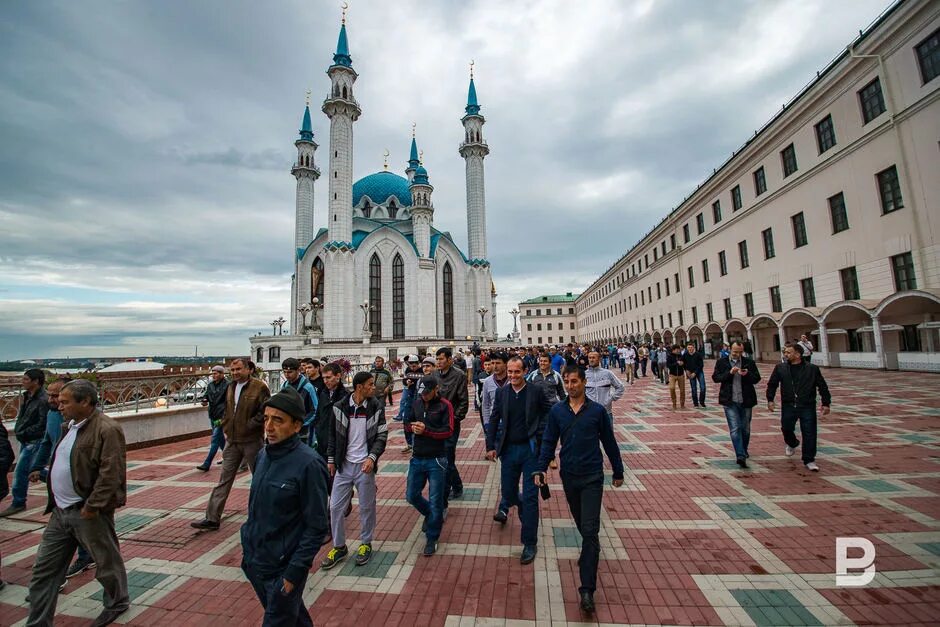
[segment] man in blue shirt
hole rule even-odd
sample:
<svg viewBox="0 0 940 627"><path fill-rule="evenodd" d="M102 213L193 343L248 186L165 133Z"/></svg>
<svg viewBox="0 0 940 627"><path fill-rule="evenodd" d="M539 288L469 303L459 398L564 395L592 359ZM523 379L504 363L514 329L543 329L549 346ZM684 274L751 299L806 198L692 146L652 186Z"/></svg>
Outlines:
<svg viewBox="0 0 940 627"><path fill-rule="evenodd" d="M587 398L585 394L586 377L583 369L567 367L563 373L569 400L554 405L550 410L542 441L534 482L539 487L546 485L545 473L550 462L554 457L557 444L561 440L561 478L567 502L582 539L582 548L579 563L581 585L579 589L581 608L586 612L594 612L593 594L596 589L597 570L600 550L599 540L600 514L603 491L603 457L600 450L602 445L613 469L613 487L619 487L623 484L624 468L609 415L603 406Z"/></svg>

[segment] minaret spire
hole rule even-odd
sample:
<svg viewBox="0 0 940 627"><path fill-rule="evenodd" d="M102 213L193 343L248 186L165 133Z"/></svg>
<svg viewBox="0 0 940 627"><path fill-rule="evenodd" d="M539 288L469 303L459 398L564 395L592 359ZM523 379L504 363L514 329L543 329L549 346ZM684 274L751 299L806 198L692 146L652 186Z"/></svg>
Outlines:
<svg viewBox="0 0 940 627"><path fill-rule="evenodd" d="M474 61L470 62L470 80L467 103L462 121L465 131L465 141L460 145L459 152L466 162L468 238L468 254L471 260L485 262L487 257L484 179L483 159L489 154L489 149L483 138L482 129L486 119L481 114L474 81Z"/></svg>
<svg viewBox="0 0 940 627"><path fill-rule="evenodd" d="M409 183L413 181L415 171L420 164L420 162L416 140L416 124L412 123L412 137L408 165L405 171L407 177L409 181Z"/></svg>

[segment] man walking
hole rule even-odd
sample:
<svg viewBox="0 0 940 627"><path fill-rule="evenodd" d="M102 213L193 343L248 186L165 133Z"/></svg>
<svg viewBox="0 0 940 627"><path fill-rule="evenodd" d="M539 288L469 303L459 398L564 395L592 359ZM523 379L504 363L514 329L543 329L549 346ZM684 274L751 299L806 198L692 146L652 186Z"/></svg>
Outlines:
<svg viewBox="0 0 940 627"><path fill-rule="evenodd" d="M233 379L226 391L226 404L222 424L226 442L220 479L211 494L207 506L205 517L202 521L190 523L193 528L205 530L218 530L224 507L239 469L243 462L248 464L253 472L256 457L261 448L264 424L263 405L270 397L269 389L261 380L250 376L250 370L246 359L236 358L230 366Z"/></svg>
<svg viewBox="0 0 940 627"><path fill-rule="evenodd" d="M567 401L555 404L550 411L543 437L534 481L537 486L547 485L544 474L555 455L557 444L561 439L561 479L570 511L582 538L582 546L579 560L580 580L580 606L586 612L593 612L600 549L599 536L604 477L601 445L606 453L613 471L612 483L615 488L623 484L624 468L611 423L603 407L585 396L586 373L579 369L566 368L564 374L568 397Z"/></svg>
<svg viewBox="0 0 940 627"><path fill-rule="evenodd" d="M26 626L52 626L59 588L64 581L72 556L79 545L86 547L97 564L96 578L104 590L104 609L92 624L97 627L113 623L130 605L126 572L115 530L114 512L126 502L126 451L124 434L119 424L98 409L98 394L94 384L80 378L64 385L59 396L60 410L69 423L53 453L47 485L48 501L46 513L52 512L38 549L29 586L30 611Z"/></svg>
<svg viewBox="0 0 940 627"><path fill-rule="evenodd" d="M510 385L503 386L497 392L486 435L487 458L492 461L499 457L501 465L501 489L503 503L508 507L517 506L522 527L521 533L522 551L520 563L529 564L534 560L537 552L539 510L537 486L529 479L537 469L538 453L544 429L546 415L554 403L546 386L538 385L527 386L522 360L512 357L506 366ZM523 481L521 499L519 488L520 476Z"/></svg>
<svg viewBox="0 0 940 627"><path fill-rule="evenodd" d="M812 355L814 348L813 344L809 338L806 334L802 334L798 343L803 349L802 360L807 363L810 363L812 359Z"/></svg>
<svg viewBox="0 0 940 627"><path fill-rule="evenodd" d="M557 402L564 399L566 395L563 382L560 374L552 369L550 359L548 355L543 353L539 358L539 365L538 369L529 374L525 379L529 382L543 385L546 389L552 402Z"/></svg>
<svg viewBox="0 0 940 627"><path fill-rule="evenodd" d="M591 350L588 354L588 367L586 371L586 393L590 399L602 405L612 418L612 403L620 399L623 395L625 388L616 375L609 370L600 367L600 355L597 350Z"/></svg>
<svg viewBox="0 0 940 627"><path fill-rule="evenodd" d="M628 383L633 384L635 383L635 372L636 352L632 344L629 344L620 351L620 356L623 361L622 372L625 370Z"/></svg>
<svg viewBox="0 0 940 627"><path fill-rule="evenodd" d="M317 417L318 393L316 389L309 381L303 373L303 366L296 358L287 358L282 363L282 372L285 379L281 389L292 387L301 396L305 409L302 433L307 437L308 444L312 445L314 426Z"/></svg>
<svg viewBox="0 0 940 627"><path fill-rule="evenodd" d="M406 358L406 366L402 376L402 391L400 395L399 410L395 418L396 421L405 421L411 413L416 394L417 385L423 376L421 371L419 359L417 355L408 355ZM412 452L413 444L413 433L405 429L406 446L402 449L402 453L408 454Z"/></svg>
<svg viewBox="0 0 940 627"><path fill-rule="evenodd" d="M484 380L483 385L481 417L483 425L484 435L488 432L488 426L491 420L497 392L508 383L507 364L509 357L504 351L490 353L489 358L493 371L491 376ZM509 504L501 493L496 512L493 516L493 520L505 525L508 519ZM518 356L513 359L520 359ZM495 458L490 460L495 461Z"/></svg>
<svg viewBox="0 0 940 627"><path fill-rule="evenodd" d="M667 362L666 367L669 374L669 389L673 410L685 408L685 375L684 356L681 352L681 347L677 344L673 345L671 353L667 357ZM677 407L677 393L679 398L679 404Z"/></svg>
<svg viewBox="0 0 940 627"><path fill-rule="evenodd" d="M657 367L657 372L660 382L664 385L668 383L668 372L667 365L669 352L666 348L666 344L661 344L655 352L655 356L658 368Z"/></svg>
<svg viewBox="0 0 940 627"><path fill-rule="evenodd" d="M705 386L704 363L702 353L697 352L695 345L692 342L688 343L686 352L683 357L684 367L690 383L692 400L695 407L700 407L705 408L705 403L706 393Z"/></svg>
<svg viewBox="0 0 940 627"><path fill-rule="evenodd" d="M333 546L320 566L328 571L347 557L349 552L345 542L345 516L352 497L353 485L358 495L360 522L360 543L356 557L356 566L366 565L372 557L372 546L376 517L376 485L375 476L379 459L385 450L387 441L387 428L382 397L375 395L374 379L370 373L360 372L353 377L353 391L345 401L334 405L327 455L328 470L333 479L330 512Z"/></svg>
<svg viewBox="0 0 940 627"><path fill-rule="evenodd" d="M802 345L787 343L784 350L785 361L775 366L767 385L766 394L769 412L775 412L775 400L778 385L781 389L781 428L786 445L785 452L786 456L791 457L801 442L795 435L795 426L798 420L803 440L802 461L808 470L816 472L820 469L815 461L817 441L817 423L816 394L818 389L821 400L821 412L824 417L830 413L831 397L828 386L818 366L803 361Z"/></svg>
<svg viewBox="0 0 940 627"><path fill-rule="evenodd" d="M202 403L208 406L208 415L212 432L210 446L205 462L195 468L204 472L209 471L215 456L219 450L224 451L225 439L222 426L225 410L225 398L228 382L225 378L225 370L223 366L217 365L211 368L211 381L207 384Z"/></svg>
<svg viewBox="0 0 940 627"><path fill-rule="evenodd" d="M312 358L307 357L301 359L301 369L309 382L314 388L318 395L324 389L324 384L321 373L322 365L320 361Z"/></svg>
<svg viewBox="0 0 940 627"><path fill-rule="evenodd" d="M445 346L437 350L436 354L440 395L452 404L455 414L455 426L453 434L447 441L448 472L447 487L445 491L445 508L450 496L456 499L463 498L463 484L458 470L456 466L456 450L459 440L461 424L466 415L469 405L469 401L466 375L458 368L453 363L451 348Z"/></svg>
<svg viewBox="0 0 940 627"><path fill-rule="evenodd" d="M0 513L0 517L7 517L20 513L26 509L29 482L28 477L32 467L34 457L38 451L46 431L46 417L48 410L48 397L44 388L45 374L41 369L33 368L25 371L22 380L24 391L21 396L19 408L15 420L14 433L20 445L18 458L14 472L12 490L12 503Z"/></svg>
<svg viewBox="0 0 940 627"><path fill-rule="evenodd" d="M384 408L385 406L387 397L390 398L393 381L393 376L390 370L385 367L385 359L381 356L377 356L370 372L375 383L375 397L381 401Z"/></svg>
<svg viewBox="0 0 940 627"><path fill-rule="evenodd" d="M649 352L649 351L646 345L640 345L637 351L637 358L638 362L637 369L637 376L646 378L646 370Z"/></svg>
<svg viewBox="0 0 940 627"><path fill-rule="evenodd" d="M425 518L422 528L426 535L426 543L423 556L432 556L436 551L443 523L444 495L446 488L446 472L448 465L446 454L446 442L453 432L455 421L454 411L450 402L438 396L438 379L434 376L421 378L417 386L411 414L406 420L404 427L407 432L414 434L413 452L409 465L406 490L406 499ZM429 487L427 500L422 495L425 484Z"/></svg>
<svg viewBox="0 0 940 627"><path fill-rule="evenodd" d="M720 384L718 399L724 410L737 463L742 468L747 468L748 448L751 430L752 409L757 403L757 396L754 386L761 378L755 362L743 354L744 346L739 340L731 343L729 356L717 360L712 377L713 382Z"/></svg>
<svg viewBox="0 0 940 627"><path fill-rule="evenodd" d="M265 611L262 624L266 627L294 625L312 627L312 621L303 599L304 586L314 558L329 532L327 497L327 473L324 461L313 449L303 444L299 435L306 417L306 404L293 386L286 386L264 404L264 433L268 444L258 453L250 489L247 520L241 529L242 560L241 568L254 589Z"/></svg>

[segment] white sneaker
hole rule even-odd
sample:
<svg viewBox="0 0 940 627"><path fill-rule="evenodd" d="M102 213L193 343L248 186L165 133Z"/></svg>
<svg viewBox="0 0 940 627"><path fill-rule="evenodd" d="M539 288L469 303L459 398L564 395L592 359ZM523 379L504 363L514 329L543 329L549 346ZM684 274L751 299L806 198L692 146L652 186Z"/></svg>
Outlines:
<svg viewBox="0 0 940 627"><path fill-rule="evenodd" d="M789 457L793 456L795 452L794 448L788 445L787 445L785 449L785 455Z"/></svg>
<svg viewBox="0 0 940 627"><path fill-rule="evenodd" d="M814 462L810 462L806 464L806 468L811 471L816 472L820 471L818 465Z"/></svg>

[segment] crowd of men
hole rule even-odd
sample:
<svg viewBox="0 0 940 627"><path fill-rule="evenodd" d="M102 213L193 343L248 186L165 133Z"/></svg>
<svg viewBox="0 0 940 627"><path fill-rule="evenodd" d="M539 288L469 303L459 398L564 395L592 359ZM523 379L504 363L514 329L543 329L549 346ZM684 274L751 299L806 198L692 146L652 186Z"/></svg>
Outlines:
<svg viewBox="0 0 940 627"><path fill-rule="evenodd" d="M500 463L500 496L492 519L503 526L514 507L521 524L519 562L532 564L538 552L539 501L550 498L548 473L558 468L565 499L582 539L579 592L581 609L592 613L597 580L604 460L607 456L614 488L622 485L625 471L614 433L613 405L627 389L612 369L618 367L628 385L650 373L669 388L673 409L683 409L687 379L695 407L706 407L704 359L694 342L684 346L613 345L471 350L464 355L444 346L431 355L407 355L401 370L401 392L394 420L401 422L407 443L401 452L410 458L405 497L421 516L425 557L435 556L451 500L461 499L465 490L455 455L473 395L485 441L486 460ZM354 374L349 390L342 383L348 375L339 364L291 358L282 361L283 386L273 396L248 359L236 358L226 368L214 365L203 397L212 430L208 455L197 469L206 473L221 450L221 474L208 499L204 518L191 526L204 532L220 529L227 499L239 472L252 471L247 520L241 528L242 568L265 610L264 624L312 625L302 594L315 557L325 543L331 544L319 568L330 570L351 556L344 526L356 495L361 526L353 561L360 567L372 559L377 510L376 474L388 440L386 413L396 377L379 356L370 370ZM127 578L114 526L114 512L126 501L126 449L122 427L102 412L96 387L86 379L46 382L42 369L26 370L14 434L20 446L16 462L6 429L0 424L0 500L8 494L7 473L13 469L12 502L0 518L26 511L28 482L46 482L49 520L38 551L29 590L30 613L26 625L52 625L57 595L68 578L93 567L104 590L104 609L93 624L108 625L129 608ZM781 429L789 457L800 445L795 426L800 425L803 464L816 472L817 392L821 397L822 415L828 415L831 397L820 369L812 363L806 337L786 345L765 389L768 412L774 412L777 389L781 390ZM737 463L747 469L750 426L760 372L740 341L720 350L712 375L725 414Z"/></svg>

